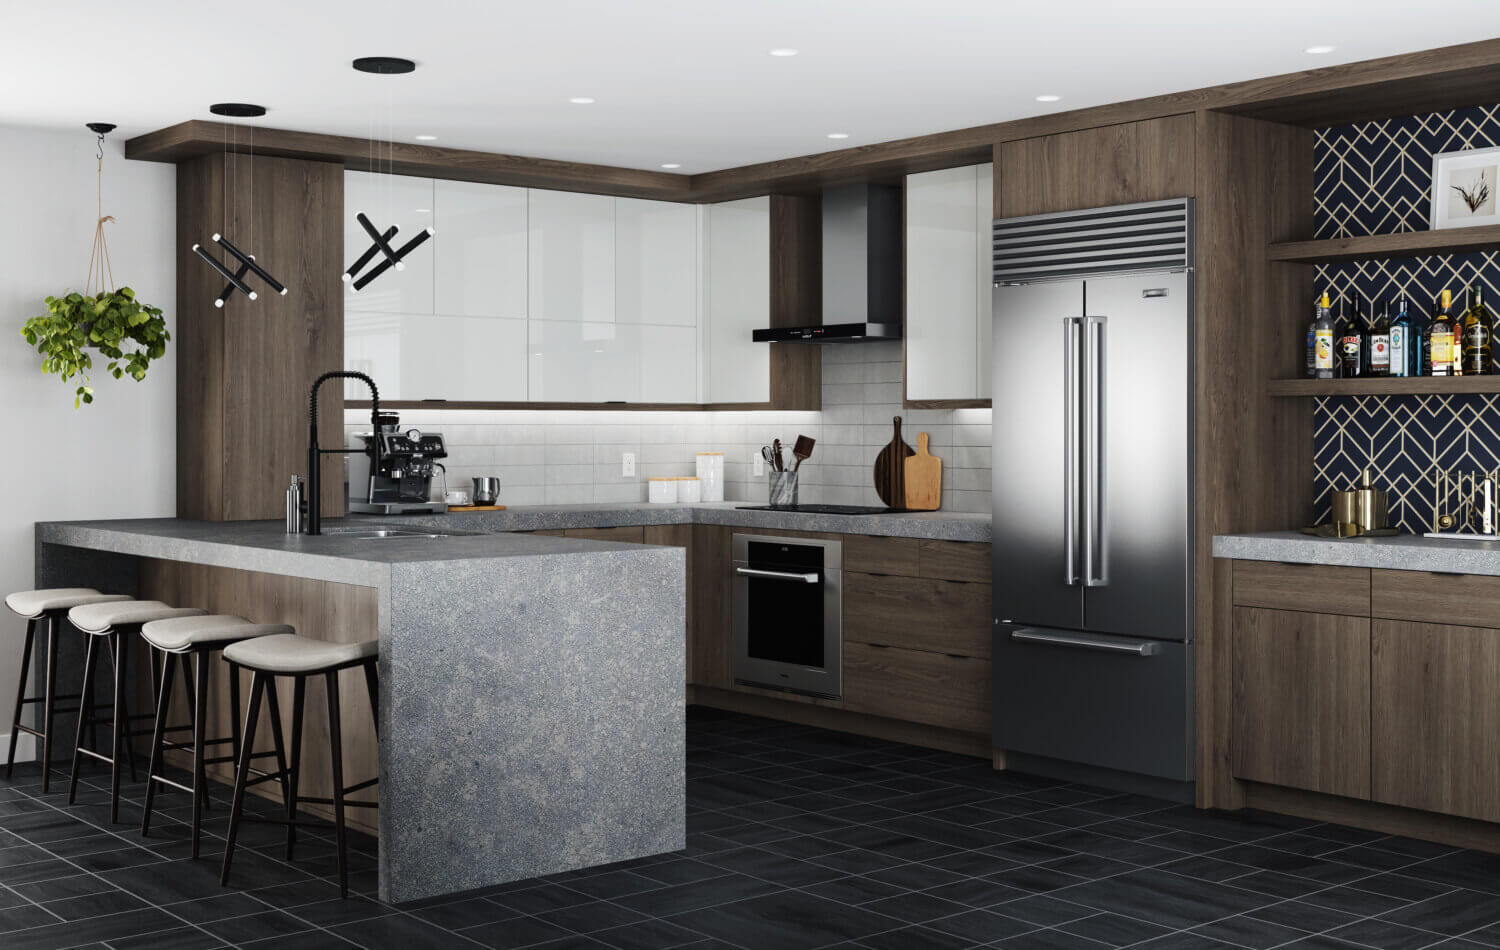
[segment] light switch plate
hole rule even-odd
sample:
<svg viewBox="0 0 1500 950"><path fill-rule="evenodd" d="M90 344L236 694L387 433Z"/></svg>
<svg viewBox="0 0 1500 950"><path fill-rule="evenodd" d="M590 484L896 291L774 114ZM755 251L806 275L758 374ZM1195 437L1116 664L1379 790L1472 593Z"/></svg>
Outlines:
<svg viewBox="0 0 1500 950"><path fill-rule="evenodd" d="M753 475L759 477L764 476L765 472L765 460L762 454L756 452L752 457Z"/></svg>
<svg viewBox="0 0 1500 950"><path fill-rule="evenodd" d="M622 460L621 477L634 477L636 473L636 454L632 452L626 452L622 454Z"/></svg>

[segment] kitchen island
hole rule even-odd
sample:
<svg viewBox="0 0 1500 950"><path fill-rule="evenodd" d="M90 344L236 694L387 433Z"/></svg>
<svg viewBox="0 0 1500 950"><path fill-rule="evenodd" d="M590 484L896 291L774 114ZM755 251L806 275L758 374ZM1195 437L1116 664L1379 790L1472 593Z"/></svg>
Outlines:
<svg viewBox="0 0 1500 950"><path fill-rule="evenodd" d="M301 635L329 640L380 640L378 741L372 732L363 755L354 736L346 738L346 777L357 782L379 765L379 894L384 901L408 901L681 849L685 845L684 700L685 569L682 549L507 533L475 534L363 519L326 522L323 536L286 535L276 522L220 523L160 519L37 524L36 586L90 586L270 622L293 623ZM326 779L327 761L313 758L320 745L311 701L304 771L313 796ZM344 723L369 722L370 712L356 690L345 690ZM227 691L219 688L212 732L227 734ZM75 683L82 670L65 654L60 682Z"/></svg>

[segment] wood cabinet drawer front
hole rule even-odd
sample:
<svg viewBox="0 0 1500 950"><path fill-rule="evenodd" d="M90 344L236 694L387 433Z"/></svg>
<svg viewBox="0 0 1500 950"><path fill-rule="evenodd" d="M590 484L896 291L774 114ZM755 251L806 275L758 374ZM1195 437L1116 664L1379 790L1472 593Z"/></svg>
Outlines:
<svg viewBox="0 0 1500 950"><path fill-rule="evenodd" d="M843 708L850 710L963 731L989 733L990 721L991 664L986 660L848 642L843 647Z"/></svg>
<svg viewBox="0 0 1500 950"><path fill-rule="evenodd" d="M919 542L915 539L883 537L860 535L844 535L842 539L842 562L844 570L872 574L915 576L919 575Z"/></svg>
<svg viewBox="0 0 1500 950"><path fill-rule="evenodd" d="M845 640L985 658L991 657L991 586L928 579L844 573L843 634Z"/></svg>
<svg viewBox="0 0 1500 950"><path fill-rule="evenodd" d="M1448 574L1393 570L1374 570L1372 581L1372 615L1381 618L1433 622L1467 626L1500 627L1500 577L1482 575Z"/></svg>
<svg viewBox="0 0 1500 950"><path fill-rule="evenodd" d="M644 543L644 526L622 526L614 527L567 529L565 533L567 537L575 538L633 543Z"/></svg>
<svg viewBox="0 0 1500 950"><path fill-rule="evenodd" d="M1370 694L1371 622L1365 618L1237 606L1233 623L1233 724L1231 746L1232 773L1238 778L1350 797L1369 798L1371 789Z"/></svg>
<svg viewBox="0 0 1500 950"><path fill-rule="evenodd" d="M1384 803L1490 821L1500 821L1500 682L1500 630L1379 619L1372 624L1373 798Z"/></svg>
<svg viewBox="0 0 1500 950"><path fill-rule="evenodd" d="M1233 603L1237 605L1358 616L1370 616L1371 578L1370 569L1303 564L1237 560L1234 565Z"/></svg>
<svg viewBox="0 0 1500 950"><path fill-rule="evenodd" d="M990 583L992 579L991 568L991 545L987 543L961 542L934 540L921 540L919 544L919 572L922 577L959 581Z"/></svg>

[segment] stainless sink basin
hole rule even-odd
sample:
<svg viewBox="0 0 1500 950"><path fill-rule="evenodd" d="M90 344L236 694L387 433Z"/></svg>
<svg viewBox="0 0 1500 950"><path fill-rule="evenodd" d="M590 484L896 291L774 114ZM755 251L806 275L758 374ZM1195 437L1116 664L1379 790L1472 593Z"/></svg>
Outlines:
<svg viewBox="0 0 1500 950"><path fill-rule="evenodd" d="M363 540L436 538L446 536L439 533L402 529L368 529L352 532L335 532L341 537L353 540Z"/></svg>

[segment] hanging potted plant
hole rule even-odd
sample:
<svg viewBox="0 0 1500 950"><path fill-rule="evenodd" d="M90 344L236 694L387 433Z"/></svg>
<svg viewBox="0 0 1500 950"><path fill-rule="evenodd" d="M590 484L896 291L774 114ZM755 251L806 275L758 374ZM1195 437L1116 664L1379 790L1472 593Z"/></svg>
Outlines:
<svg viewBox="0 0 1500 950"><path fill-rule="evenodd" d="M84 293L70 292L45 298L46 313L27 319L20 330L23 338L43 356L41 367L44 373L56 373L64 382L82 377L75 390L75 409L94 400L89 373L94 366L93 349L109 360L106 369L115 378L145 379L150 363L162 357L171 338L160 308L141 302L130 287L114 288L103 227L115 218L102 215L102 136L114 127L91 123L89 127L98 134L100 209Z"/></svg>

